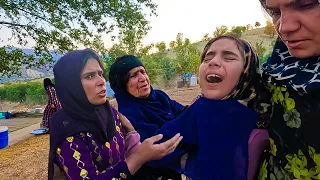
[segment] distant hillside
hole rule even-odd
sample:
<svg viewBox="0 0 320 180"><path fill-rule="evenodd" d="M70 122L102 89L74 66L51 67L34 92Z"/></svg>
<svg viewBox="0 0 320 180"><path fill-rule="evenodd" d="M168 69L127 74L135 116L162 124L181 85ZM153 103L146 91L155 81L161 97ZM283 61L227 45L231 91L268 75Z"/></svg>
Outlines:
<svg viewBox="0 0 320 180"><path fill-rule="evenodd" d="M264 29L266 28L262 27L264 28L258 28L250 30L247 31L243 33L241 38L246 40L249 41L252 46L255 47L257 42L260 43L262 40L263 42L263 46L267 49L266 52L267 53L272 51L271 43L275 37L273 38L272 38L269 36L264 34ZM207 42L207 41L203 42L198 42L196 43L200 52L202 52ZM171 58L175 58L173 57L175 56L174 51L169 50L168 52L168 56Z"/></svg>
<svg viewBox="0 0 320 180"><path fill-rule="evenodd" d="M2 77L0 80L0 84L7 82L18 81L27 81L40 78L51 76L53 75L52 68L49 68L49 70L46 68L36 68L26 69L26 66L24 66L20 68L21 76L14 75L9 78L7 77ZM63 54L57 54L53 51L51 51L53 58L54 62L50 65L52 66L62 55ZM34 50L32 49L22 49L23 53L27 55L32 55L34 54Z"/></svg>

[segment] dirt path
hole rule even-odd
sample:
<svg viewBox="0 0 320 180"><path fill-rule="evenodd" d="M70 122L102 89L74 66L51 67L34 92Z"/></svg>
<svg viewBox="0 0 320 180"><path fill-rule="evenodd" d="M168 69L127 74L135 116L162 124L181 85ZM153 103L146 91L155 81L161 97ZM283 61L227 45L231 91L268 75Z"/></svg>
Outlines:
<svg viewBox="0 0 320 180"><path fill-rule="evenodd" d="M39 123L39 127L40 126L41 118L12 118L8 119L0 119L0 126L7 126L9 131L9 133L29 126L34 124Z"/></svg>
<svg viewBox="0 0 320 180"><path fill-rule="evenodd" d="M42 180L47 179L47 166L48 162L49 140L49 135L42 135L40 136L33 136L19 143L4 149L0 149L0 180ZM180 89L170 90L166 91L171 98L174 99L183 104L189 104L195 96L201 92L197 86L196 88ZM114 102L110 103L114 105Z"/></svg>
<svg viewBox="0 0 320 180"><path fill-rule="evenodd" d="M27 139L22 142L7 148L0 150L0 170L1 168L0 174L1 180L43 180L47 178L47 165L48 161L49 141L49 135L43 135L41 136L34 136Z"/></svg>

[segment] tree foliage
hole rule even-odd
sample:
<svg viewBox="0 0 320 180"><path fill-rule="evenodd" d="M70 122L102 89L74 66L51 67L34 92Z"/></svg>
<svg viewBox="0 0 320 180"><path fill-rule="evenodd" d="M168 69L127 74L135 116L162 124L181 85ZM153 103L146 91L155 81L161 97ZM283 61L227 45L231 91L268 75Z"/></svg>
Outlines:
<svg viewBox="0 0 320 180"><path fill-rule="evenodd" d="M233 26L231 30L231 33L237 37L241 37L243 33L247 30L247 27L245 26Z"/></svg>
<svg viewBox="0 0 320 180"><path fill-rule="evenodd" d="M266 51L266 49L263 45L263 41L259 42L256 42L255 48L256 50L256 52L259 57L263 57Z"/></svg>
<svg viewBox="0 0 320 180"><path fill-rule="evenodd" d="M216 37L224 35L229 33L229 30L227 26L223 25L219 27L216 27L216 29L213 33L213 37Z"/></svg>
<svg viewBox="0 0 320 180"><path fill-rule="evenodd" d="M20 67L40 67L49 64L53 61L50 49L54 49L56 52L63 53L75 49L80 45L93 48L100 51L100 53L106 53L102 40L102 35L108 33L112 32L117 28L123 41L130 52L134 52L136 47L131 44L139 44L139 37L135 39L130 38L140 33L141 36L145 35L149 28L146 21L144 12L148 12L151 15L155 15L156 5L150 0L84 0L79 1L73 0L47 1L35 0L14 0L0 0L0 28L6 27L11 31L13 39L17 39L18 44L21 46L34 43L35 55L26 55L19 49L11 47L0 47L0 76L10 76L13 74L19 74Z"/></svg>
<svg viewBox="0 0 320 180"><path fill-rule="evenodd" d="M273 23L269 20L266 21L266 26L264 30L264 32L267 36L268 35L273 38L274 37L276 32L275 31Z"/></svg>
<svg viewBox="0 0 320 180"><path fill-rule="evenodd" d="M255 27L260 27L261 25L261 23L257 21L256 23L255 21Z"/></svg>
<svg viewBox="0 0 320 180"><path fill-rule="evenodd" d="M201 41L203 42L208 41L211 39L211 38L207 32L203 37Z"/></svg>
<svg viewBox="0 0 320 180"><path fill-rule="evenodd" d="M171 41L169 44L169 47L172 49L174 49L176 45L176 42L175 41Z"/></svg>
<svg viewBox="0 0 320 180"><path fill-rule="evenodd" d="M20 103L21 102L25 102L29 104L44 104L48 102L47 100L47 96L43 87L43 83L41 82L30 82L26 83L6 83L4 86L0 87L0 100L5 101L16 102Z"/></svg>
<svg viewBox="0 0 320 180"><path fill-rule="evenodd" d="M159 53L164 53L166 50L167 49L166 44L163 40L162 42L156 43L155 47L156 47Z"/></svg>
<svg viewBox="0 0 320 180"><path fill-rule="evenodd" d="M174 49L175 53L175 60L178 64L177 73L183 74L190 73L196 73L198 72L198 68L200 64L200 60L201 52L197 49L197 45L195 44L191 44L190 40L188 38L184 39L183 38L183 34L178 32L175 43L176 45Z"/></svg>

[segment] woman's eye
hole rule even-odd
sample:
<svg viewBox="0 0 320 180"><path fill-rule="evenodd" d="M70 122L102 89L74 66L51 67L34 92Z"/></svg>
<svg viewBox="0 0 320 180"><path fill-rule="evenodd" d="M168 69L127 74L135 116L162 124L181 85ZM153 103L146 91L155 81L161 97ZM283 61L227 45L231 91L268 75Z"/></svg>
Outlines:
<svg viewBox="0 0 320 180"><path fill-rule="evenodd" d="M203 61L203 62L207 62L211 60L212 58L208 56L206 56Z"/></svg>
<svg viewBox="0 0 320 180"><path fill-rule="evenodd" d="M224 56L224 59L227 61L231 61L236 60L236 58L232 56Z"/></svg>
<svg viewBox="0 0 320 180"><path fill-rule="evenodd" d="M270 10L269 13L272 18L277 18L281 16L281 11L279 10Z"/></svg>
<svg viewBox="0 0 320 180"><path fill-rule="evenodd" d="M87 77L86 75L86 79L92 79L92 75L88 75Z"/></svg>
<svg viewBox="0 0 320 180"><path fill-rule="evenodd" d="M304 10L311 9L319 5L319 4L317 1L316 3L312 3L301 5L296 9L299 9Z"/></svg>

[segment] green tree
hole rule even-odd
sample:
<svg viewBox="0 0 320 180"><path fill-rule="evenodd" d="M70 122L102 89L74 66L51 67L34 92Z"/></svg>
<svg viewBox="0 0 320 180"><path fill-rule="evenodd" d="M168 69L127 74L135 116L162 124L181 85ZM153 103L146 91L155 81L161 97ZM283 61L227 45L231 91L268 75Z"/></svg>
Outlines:
<svg viewBox="0 0 320 180"><path fill-rule="evenodd" d="M163 41L158 43L154 46L157 48L158 52L163 53L165 52L167 48L166 47L166 43Z"/></svg>
<svg viewBox="0 0 320 180"><path fill-rule="evenodd" d="M266 49L263 45L263 41L259 42L256 42L256 46L255 47L257 54L259 57L263 57L266 51Z"/></svg>
<svg viewBox="0 0 320 180"><path fill-rule="evenodd" d="M207 32L203 37L201 41L205 42L203 41L209 41L211 38Z"/></svg>
<svg viewBox="0 0 320 180"><path fill-rule="evenodd" d="M273 39L270 44L270 47L273 49L277 41L277 39Z"/></svg>
<svg viewBox="0 0 320 180"><path fill-rule="evenodd" d="M146 69L151 83L156 83L157 79L161 73L161 68L159 68L159 62L158 64L159 56L158 54L157 54L152 54L144 56L141 60L144 65Z"/></svg>
<svg viewBox="0 0 320 180"><path fill-rule="evenodd" d="M216 37L228 34L229 32L229 30L227 26L223 25L219 27L216 27L216 29L213 33L213 37Z"/></svg>
<svg viewBox="0 0 320 180"><path fill-rule="evenodd" d="M191 44L190 40L187 38L183 40L183 34L179 33L177 36L176 41L176 47L174 48L175 54L175 62L177 62L178 66L177 70L176 68L177 73L183 73L181 74L190 73L196 73L198 72L198 68L200 64L200 59L201 53L198 49L196 44Z"/></svg>
<svg viewBox="0 0 320 180"><path fill-rule="evenodd" d="M275 31L273 23L269 20L266 21L266 26L264 30L264 32L267 36L268 35L273 38L276 32Z"/></svg>
<svg viewBox="0 0 320 180"><path fill-rule="evenodd" d="M233 26L231 30L231 33L237 37L241 37L243 33L244 32L248 29L247 28L246 26Z"/></svg>
<svg viewBox="0 0 320 180"><path fill-rule="evenodd" d="M0 0L0 9L1 13L0 28L5 27L11 31L13 39L17 39L18 44L22 46L27 45L30 40L35 42L35 55L26 55L19 49L13 47L7 46L0 48L0 77L5 75L8 76L15 74L21 75L19 70L22 66L31 67L41 67L49 64L53 61L51 52L48 50L53 49L57 52L61 53L75 49L80 45L84 45L99 50L103 55L106 51L101 40L101 35L112 32L116 27L124 37L130 37L133 33L137 33L142 27L146 27L141 34L144 34L148 29L147 22L145 18L145 12L149 12L150 15L156 15L155 12L157 5L150 0L126 0L98 1L89 0L83 1L64 0L56 1L27 0L25 1L20 0L12 1ZM128 44L130 50L133 49L132 44ZM35 57L41 58L35 62ZM10 59L10 63L6 62Z"/></svg>
<svg viewBox="0 0 320 180"><path fill-rule="evenodd" d="M256 28L261 26L261 23L259 22L255 22L255 26Z"/></svg>
<svg viewBox="0 0 320 180"><path fill-rule="evenodd" d="M174 49L176 46L176 42L174 41L172 41L169 43L169 47L172 49Z"/></svg>
<svg viewBox="0 0 320 180"><path fill-rule="evenodd" d="M166 56L160 56L158 59L158 61L162 70L162 77L165 81L167 83L169 82L175 73L175 66L174 61Z"/></svg>
<svg viewBox="0 0 320 180"><path fill-rule="evenodd" d="M103 58L105 66L105 71L107 80L109 79L109 75L110 65L111 67L112 63L114 63L116 58L120 56L126 55L127 54L123 49L120 44L113 44L113 45L108 51L108 52L107 56L103 56Z"/></svg>

